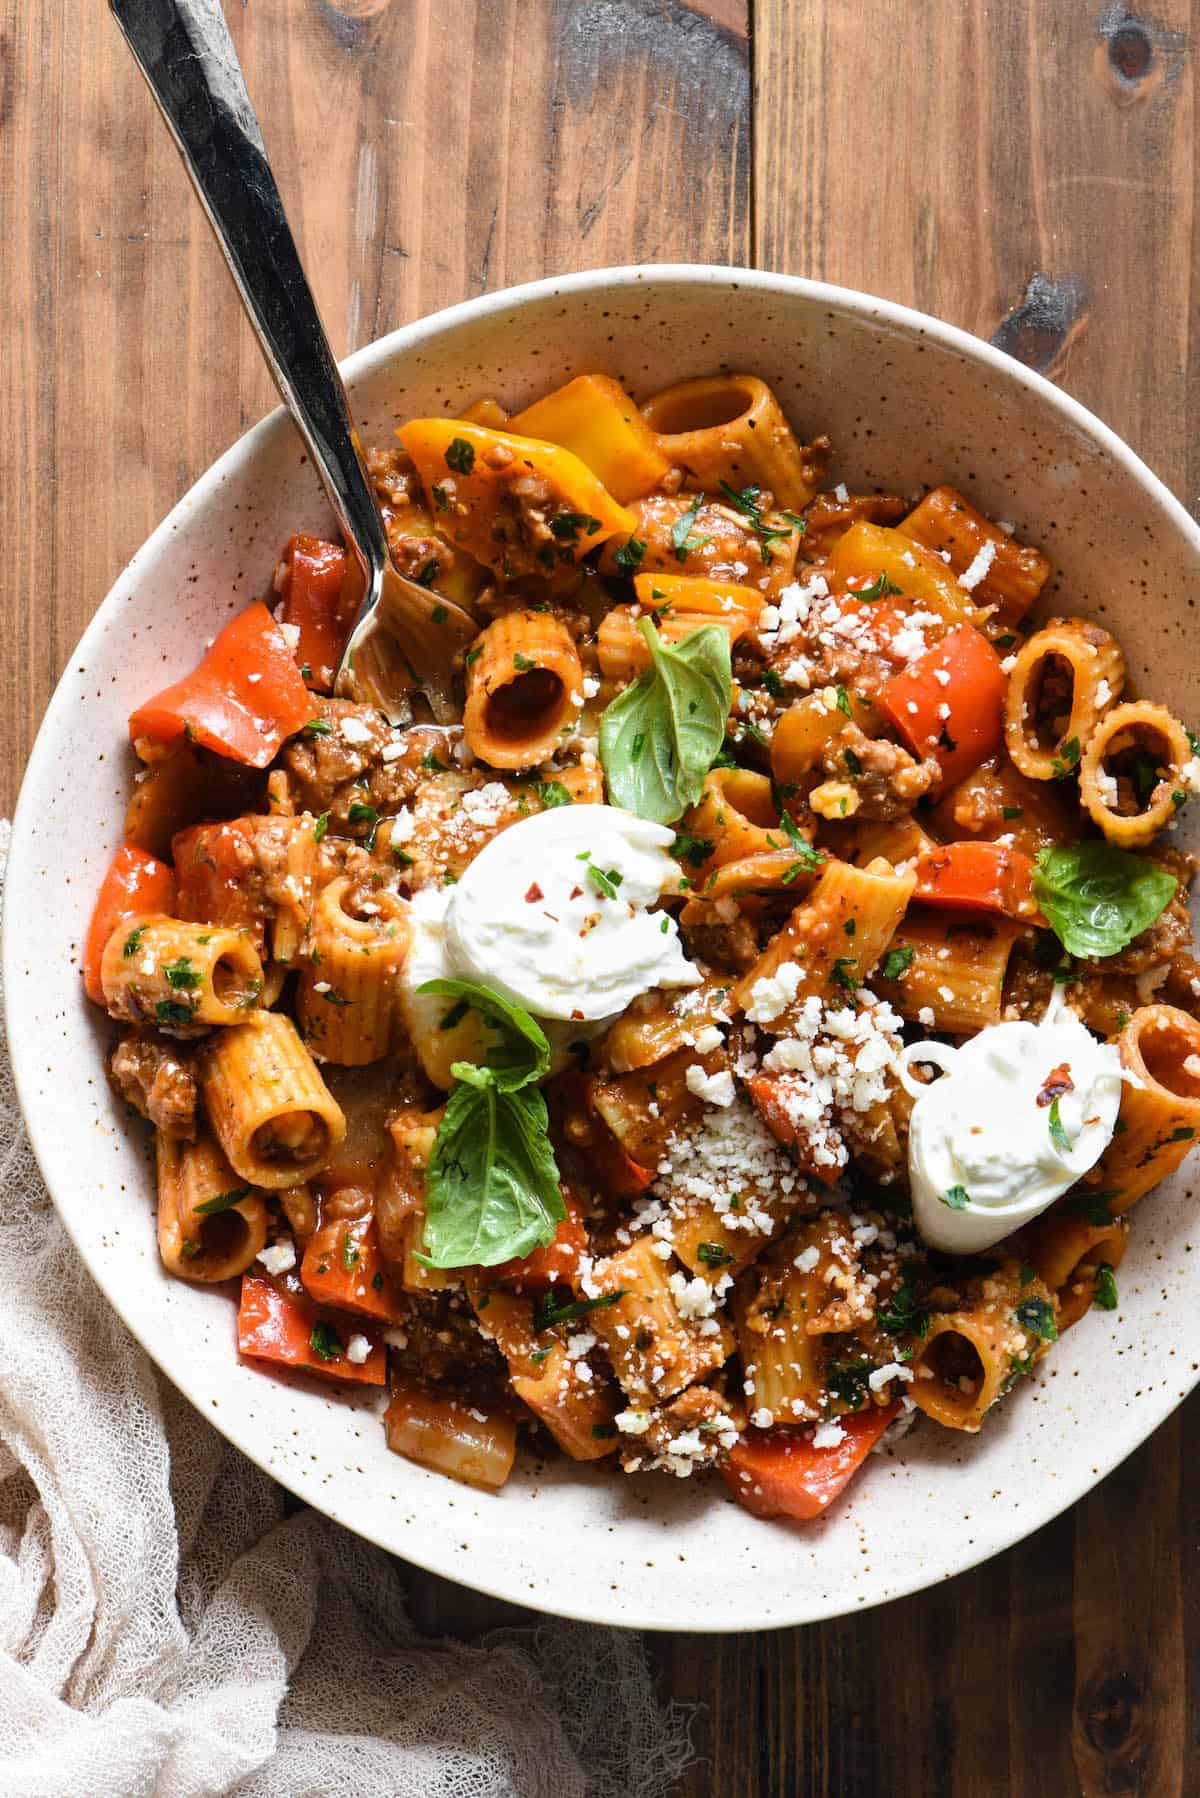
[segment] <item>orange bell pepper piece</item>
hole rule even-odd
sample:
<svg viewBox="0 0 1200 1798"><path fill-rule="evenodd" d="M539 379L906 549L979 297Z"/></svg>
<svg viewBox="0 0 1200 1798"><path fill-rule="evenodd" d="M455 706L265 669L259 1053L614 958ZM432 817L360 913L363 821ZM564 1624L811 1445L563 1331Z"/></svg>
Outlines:
<svg viewBox="0 0 1200 1798"><path fill-rule="evenodd" d="M408 1312L403 1297L397 1293L381 1253L374 1218L370 1216L353 1221L332 1219L315 1231L306 1245L299 1276L308 1294L319 1303L391 1324L403 1321Z"/></svg>
<svg viewBox="0 0 1200 1798"><path fill-rule="evenodd" d="M418 470L437 529L479 561L499 571L548 572L563 562L573 562L617 533L628 536L634 529L635 517L616 501L582 460L570 451L550 443L447 418L412 419L396 433ZM537 504L551 534L538 546L522 541L511 498L514 477L531 474L545 484L549 497Z"/></svg>

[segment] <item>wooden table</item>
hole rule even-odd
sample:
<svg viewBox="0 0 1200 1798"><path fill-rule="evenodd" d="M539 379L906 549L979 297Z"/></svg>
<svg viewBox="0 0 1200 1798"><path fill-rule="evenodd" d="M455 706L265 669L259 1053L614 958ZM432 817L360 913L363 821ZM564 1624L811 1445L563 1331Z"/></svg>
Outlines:
<svg viewBox="0 0 1200 1798"><path fill-rule="evenodd" d="M1187 502L1195 501L1200 362L1190 339L1198 139L1189 33L1200 7L1164 0L1139 17L1097 0L435 0L225 0L246 73L335 347L345 351L438 306L551 271L671 259L755 264L843 283L925 308L995 341L1061 382L1116 427ZM100 1L0 0L0 502L7 532L0 695L0 805L10 810L37 721L80 630L132 551L215 455L275 402L258 353L167 137ZM652 1639L665 1694L702 1703L694 1735L704 1757L685 1791L739 1798L1197 1792L1200 1474L1194 1464L1200 1409L1195 1399L1086 1501L1019 1547L934 1592L817 1628L749 1637ZM414 1573L415 1609L429 1629L466 1633L521 1614Z"/></svg>

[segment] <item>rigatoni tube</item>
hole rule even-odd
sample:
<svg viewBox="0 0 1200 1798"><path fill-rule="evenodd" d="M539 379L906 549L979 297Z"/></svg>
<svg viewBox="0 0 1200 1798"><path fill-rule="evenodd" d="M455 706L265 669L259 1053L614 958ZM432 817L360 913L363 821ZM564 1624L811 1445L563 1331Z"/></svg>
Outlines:
<svg viewBox="0 0 1200 1798"><path fill-rule="evenodd" d="M279 1012L259 1013L241 1024L221 1032L205 1045L198 1064L208 1117L220 1143L238 1175L252 1183L275 1191L295 1186L316 1174L345 1136L346 1121L291 1020Z"/></svg>

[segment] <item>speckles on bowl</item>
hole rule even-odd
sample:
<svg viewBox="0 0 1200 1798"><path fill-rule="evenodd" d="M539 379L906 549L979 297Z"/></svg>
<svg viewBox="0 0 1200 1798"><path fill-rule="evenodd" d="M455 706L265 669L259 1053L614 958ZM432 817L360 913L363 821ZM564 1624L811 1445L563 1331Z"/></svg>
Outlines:
<svg viewBox="0 0 1200 1798"><path fill-rule="evenodd" d="M129 767L123 720L148 688L190 665L219 622L250 593L267 592L278 548L293 530L328 530L331 517L291 425L277 417L254 429L187 495L118 581L68 668L32 757L9 862L5 963L13 1054L37 1150L63 1216L102 1288L177 1386L242 1449L307 1500L397 1554L506 1598L607 1622L687 1630L787 1625L876 1603L945 1577L1035 1529L1131 1450L1191 1385L1200 1371L1200 1261L1186 1235L1193 1214L1177 1185L1142 1206L1121 1275L1121 1311L1094 1316L1056 1347L1049 1369L968 1442L920 1428L873 1462L846 1502L811 1529L763 1523L740 1511L717 1485L620 1477L567 1463L526 1461L505 1493L485 1498L389 1455L372 1401L342 1401L310 1380L270 1381L237 1360L231 1300L165 1278L154 1254L152 1186L140 1127L130 1127L98 1072L103 1033L83 1002L71 956L83 933L95 885L120 835ZM1189 719L1200 716L1200 668L1179 650L1200 585L1200 532L1104 428L984 345L880 302L751 272L646 269L574 277L484 299L407 328L346 364L353 405L367 439L382 440L412 411L455 409L491 392L512 408L587 367L622 373L639 395L684 376L742 365L771 379L801 430L828 430L838 455L836 480L909 493L938 478L965 483L985 510L1013 520L1056 559L1055 607L1096 610L1115 628L1142 683ZM83 742L94 752L61 777L69 749Z"/></svg>

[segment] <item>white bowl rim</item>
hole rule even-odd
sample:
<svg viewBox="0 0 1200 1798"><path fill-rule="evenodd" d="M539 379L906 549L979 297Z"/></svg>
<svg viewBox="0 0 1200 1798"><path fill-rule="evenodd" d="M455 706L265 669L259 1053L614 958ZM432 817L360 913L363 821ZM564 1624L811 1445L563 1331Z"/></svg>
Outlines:
<svg viewBox="0 0 1200 1798"><path fill-rule="evenodd" d="M781 273L722 264L664 263L605 267L506 287L427 314L360 348L338 364L347 384L452 326L536 302L608 287L619 289L651 282L758 289L807 299L930 339L1031 392L1107 453L1160 505L1196 553L1200 573L1200 526L1169 488L1108 425L1056 385L980 337L919 310L857 290ZM716 1622L663 1620L645 1608L613 1619L593 1607L522 1590L502 1577L463 1577L460 1566L415 1541L402 1557L426 1571L489 1597L578 1621L634 1629L704 1635L787 1628L863 1611L914 1594L983 1563L1026 1539L1086 1495L1150 1437L1200 1381L1200 1369L1171 1390L1143 1396L1124 1430L1113 1418L1089 1466L1063 1469L1063 1477L1045 1488L1046 1506L1002 1538L955 1553L938 1573L903 1578L872 1597L842 1604L797 1605L793 1614L762 1619L751 1611L726 1610ZM59 738L69 664L79 658L84 664L126 588L186 515L205 506L224 481L288 416L282 404L236 439L183 494L117 577L65 663L35 739L14 813L7 869L19 871L28 838L29 792ZM122 1305L123 1288L110 1286L87 1255L47 1180L58 1214L104 1296L152 1360L200 1413L269 1476L317 1511L326 1511L318 1481L267 1466L251 1438L210 1411L199 1385L162 1369L154 1344L145 1338ZM53 1117L26 1101L33 1091L33 1058L15 1028L19 929L6 905L0 931L8 1043L18 1099L38 1166L44 1171ZM383 1534L355 1526L355 1532L389 1553L399 1553Z"/></svg>

